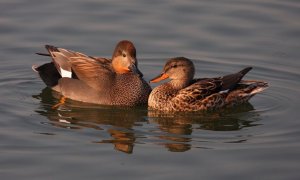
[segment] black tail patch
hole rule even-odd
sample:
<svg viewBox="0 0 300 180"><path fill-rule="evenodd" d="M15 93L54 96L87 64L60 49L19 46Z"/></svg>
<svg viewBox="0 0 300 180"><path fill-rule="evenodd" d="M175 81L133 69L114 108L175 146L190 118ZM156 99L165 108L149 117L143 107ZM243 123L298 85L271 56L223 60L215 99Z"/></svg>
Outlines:
<svg viewBox="0 0 300 180"><path fill-rule="evenodd" d="M38 72L40 76L43 81L48 87L52 87L57 85L58 84L58 80L62 77L61 76L55 67L54 63L52 62L41 65L42 66L37 67L33 67L34 70Z"/></svg>

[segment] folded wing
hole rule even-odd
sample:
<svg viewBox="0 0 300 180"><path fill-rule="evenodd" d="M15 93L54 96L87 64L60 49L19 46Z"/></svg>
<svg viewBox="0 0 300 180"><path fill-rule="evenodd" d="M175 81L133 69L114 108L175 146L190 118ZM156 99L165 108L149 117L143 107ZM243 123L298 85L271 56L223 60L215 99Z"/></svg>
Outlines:
<svg viewBox="0 0 300 180"><path fill-rule="evenodd" d="M201 100L210 95L214 93L219 92L222 87L222 81L219 79L202 79L197 81L191 85L179 91L178 91L177 95L173 98L174 100L175 101L179 101L187 103L194 103Z"/></svg>
<svg viewBox="0 0 300 180"><path fill-rule="evenodd" d="M103 86L105 86L111 83L112 79L115 75L115 73L112 69L111 64L111 60L106 58L94 57L88 56L82 53L68 50L66 49L54 47L55 46L46 45L46 48L52 58L56 68L62 77L66 77L71 78L75 76L77 78L96 90L101 90Z"/></svg>

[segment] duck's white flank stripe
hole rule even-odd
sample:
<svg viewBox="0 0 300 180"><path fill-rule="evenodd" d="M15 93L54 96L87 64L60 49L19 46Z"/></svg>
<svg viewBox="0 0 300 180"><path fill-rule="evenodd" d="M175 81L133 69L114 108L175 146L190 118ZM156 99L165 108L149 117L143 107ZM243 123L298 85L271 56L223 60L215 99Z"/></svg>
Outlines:
<svg viewBox="0 0 300 180"><path fill-rule="evenodd" d="M219 92L220 94L224 93L228 93L229 91L229 89L225 90Z"/></svg>
<svg viewBox="0 0 300 180"><path fill-rule="evenodd" d="M60 69L61 75L62 77L66 77L71 78L72 76L72 72L65 70L61 68Z"/></svg>

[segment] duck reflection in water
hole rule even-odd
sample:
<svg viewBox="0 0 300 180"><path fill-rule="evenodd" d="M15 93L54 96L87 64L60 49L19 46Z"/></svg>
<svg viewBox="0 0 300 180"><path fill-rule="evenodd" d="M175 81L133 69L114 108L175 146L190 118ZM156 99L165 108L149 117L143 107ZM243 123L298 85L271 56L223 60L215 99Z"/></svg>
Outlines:
<svg viewBox="0 0 300 180"><path fill-rule="evenodd" d="M254 110L253 106L249 103L245 103L237 108L228 108L221 111L204 112L192 113L191 112L185 113L181 112L175 113L168 113L154 110L148 111L148 118L150 122L158 124L158 127L163 133L157 137L166 141L162 143L169 151L178 152L183 152L189 150L194 144L193 140L195 140L192 134L193 131L197 129L217 131L234 131L239 130L245 127L249 127L259 125L253 122L259 120L258 115ZM247 116L251 115L251 118L247 117L247 118L243 117L247 114ZM207 149L207 147L198 147L201 148ZM242 120L244 119L252 119L250 120ZM197 141L199 141L199 137L197 137Z"/></svg>
<svg viewBox="0 0 300 180"><path fill-rule="evenodd" d="M146 108L138 107L134 109L126 107L113 108L109 106L103 106L91 104L83 103L71 100L66 101L66 104L62 105L57 109L52 109L53 104L56 104L59 98L60 98L60 94L57 93L48 88L44 88L39 95L34 95L33 97L38 99L41 101L40 108L35 111L51 120L49 124L58 127L72 129L77 129L90 128L96 130L104 131L108 133L113 139L105 139L98 141L91 141L94 143L109 143L114 144L115 149L127 153L132 153L134 144L136 140L135 134L132 126L141 126L140 123L146 122L145 118L144 118L147 114ZM96 133L97 137L100 134Z"/></svg>
<svg viewBox="0 0 300 180"><path fill-rule="evenodd" d="M98 130L102 139L91 142L96 143L109 143L113 144L116 150L127 153L133 153L134 144L141 144L154 143L166 148L172 152L184 152L189 150L202 140L196 137L192 134L194 130L232 131L239 130L245 127L249 127L259 125L254 122L259 120L259 116L250 103L247 103L235 108L224 109L218 112L184 113L168 113L152 110L147 111L146 107L127 108L102 106L83 103L71 100L69 100L63 105L56 110L52 109L53 104L56 104L60 96L59 94L46 87L39 95L32 96L41 100L40 107L35 111L51 120L49 124L57 127L73 129L78 129L89 128L97 130L96 137L99 138ZM148 123L155 124L154 130L150 127L146 127ZM140 126L145 126L142 130L138 131ZM111 138L105 138L108 133ZM140 133L146 130L147 134ZM199 147L203 149L208 147Z"/></svg>

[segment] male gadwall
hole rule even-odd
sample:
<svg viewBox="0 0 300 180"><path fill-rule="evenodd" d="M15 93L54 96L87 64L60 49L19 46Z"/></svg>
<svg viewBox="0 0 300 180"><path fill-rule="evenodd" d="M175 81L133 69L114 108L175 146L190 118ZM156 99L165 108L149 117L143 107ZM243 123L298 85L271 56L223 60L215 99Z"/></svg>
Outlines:
<svg viewBox="0 0 300 180"><path fill-rule="evenodd" d="M125 40L118 43L115 49L111 60L105 58L88 56L84 54L48 45L45 46L49 53L50 54L36 53L40 55L51 56L53 61L40 66L33 66L33 70L39 73L40 76L46 85L56 91L60 92L64 97L79 101L98 104L109 105L133 106L138 105L147 104L148 97L152 89L142 77L142 73L139 71L136 56L136 50L132 42Z"/></svg>
<svg viewBox="0 0 300 180"><path fill-rule="evenodd" d="M242 80L243 76L251 70L251 66L246 68L237 73L227 75L222 77L194 79L195 68L192 61L183 57L179 57L168 60L164 67L163 72L158 76L149 82L157 82L169 78L172 80L153 89L148 100L148 105L151 109L155 109L165 111L190 111L211 110L240 104L247 101L257 93L262 91L268 87L268 83L261 81L250 81Z"/></svg>

